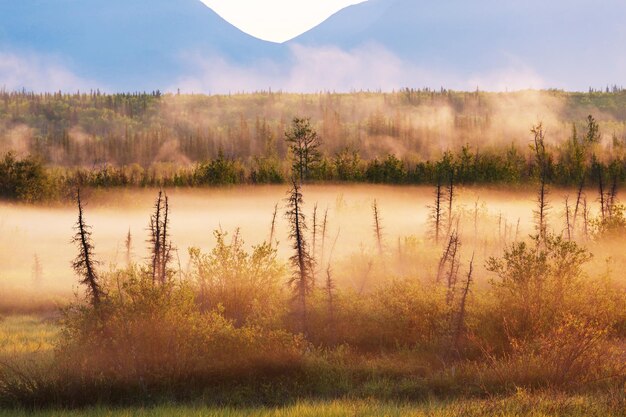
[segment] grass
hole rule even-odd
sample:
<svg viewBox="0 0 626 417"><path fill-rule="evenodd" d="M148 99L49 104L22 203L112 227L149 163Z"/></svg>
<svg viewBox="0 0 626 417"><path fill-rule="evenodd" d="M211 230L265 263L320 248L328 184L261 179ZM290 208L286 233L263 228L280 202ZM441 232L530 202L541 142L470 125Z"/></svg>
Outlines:
<svg viewBox="0 0 626 417"><path fill-rule="evenodd" d="M180 402L170 402L165 398L146 403L139 401L134 406L118 407L104 404L96 407L69 409L44 408L39 410L9 408L0 410L0 416L80 417L85 416L104 417L157 416L170 417L195 416L236 417L240 416L269 417L360 416L427 416L431 417L490 416L508 417L519 416L599 416L626 417L626 385L620 389L613 388L603 392L588 392L584 394L570 394L548 391L531 392L519 389L515 394L472 399L460 392L458 396L436 397L432 390L424 391L418 380L380 377L360 385L347 382L347 389L337 391L337 396L283 396L279 390L274 392L275 400L265 405L218 406L214 404L230 404L214 400L217 392L207 392L203 395ZM39 316L5 316L0 321L0 360L10 363L16 361L31 363L50 356L60 329L56 321ZM254 396L266 387L258 386L248 390L229 392L233 395ZM308 381L316 386L315 375L309 375ZM251 404L244 399L240 404Z"/></svg>
<svg viewBox="0 0 626 417"><path fill-rule="evenodd" d="M329 402L298 402L292 405L275 408L216 408L200 406L174 406L166 405L149 408L92 408L81 410L46 410L31 412L14 410L8 411L0 411L0 417L8 416L15 417L27 416L38 417L80 417L84 416L103 417L157 416L168 417L187 416L236 417L242 416L259 417L278 417L357 416L361 417L396 416L430 417L493 416L505 417L524 416L538 417L557 416L613 417L626 416L626 403L623 395L602 394L597 396L567 396L551 393L547 393L531 395L521 390L515 395L503 398L479 400L460 400L441 402L433 400L415 404L390 403L362 400L358 401L340 400Z"/></svg>
<svg viewBox="0 0 626 417"><path fill-rule="evenodd" d="M0 357L4 358L22 354L43 353L51 351L60 329L59 325L53 320L49 320L38 316L29 315L27 316L8 316L0 318Z"/></svg>

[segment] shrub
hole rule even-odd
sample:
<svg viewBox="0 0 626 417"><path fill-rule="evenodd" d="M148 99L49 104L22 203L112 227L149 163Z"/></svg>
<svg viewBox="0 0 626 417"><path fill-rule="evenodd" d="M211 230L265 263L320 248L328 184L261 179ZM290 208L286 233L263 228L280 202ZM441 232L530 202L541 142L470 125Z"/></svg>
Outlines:
<svg viewBox="0 0 626 417"><path fill-rule="evenodd" d="M575 242L566 241L561 237L549 235L544 239L537 237L530 243L522 242L513 243L511 247L506 249L502 258L490 258L487 263L487 270L498 274L498 280L492 280L493 299L498 304L494 313L503 329L499 334L506 335L509 340L530 339L547 334L566 313L575 311L579 304L577 295L584 287L582 267L591 259L591 254L578 246Z"/></svg>
<svg viewBox="0 0 626 417"><path fill-rule="evenodd" d="M277 260L276 249L268 243L255 246L249 255L243 248L244 242L237 231L230 243L226 243L227 233L215 230L216 245L210 254L203 254L196 247L189 250L191 266L190 277L193 283L198 303L202 311L221 310L224 316L239 326L252 323L269 325L272 321L275 326L283 316L285 298L282 286L286 279L286 267Z"/></svg>
<svg viewBox="0 0 626 417"><path fill-rule="evenodd" d="M76 303L65 311L62 336L56 350L55 369L58 378L66 381L80 381L87 386L99 385L104 393L122 386L138 395L149 393L176 393L208 387L216 384L292 371L300 366L306 343L300 338L280 330L273 330L250 324L238 326L225 315L225 310L219 307L204 313L196 301L196 293L190 284L171 281L155 285L148 270L130 267L120 281L120 274L114 274L116 284L111 280L107 289L109 296L99 308Z"/></svg>
<svg viewBox="0 0 626 417"><path fill-rule="evenodd" d="M13 153L7 153L0 162L0 197L8 199L15 199L27 202L33 202L43 200L50 195L50 181L46 172L42 161L36 158L31 156L21 159L17 159Z"/></svg>

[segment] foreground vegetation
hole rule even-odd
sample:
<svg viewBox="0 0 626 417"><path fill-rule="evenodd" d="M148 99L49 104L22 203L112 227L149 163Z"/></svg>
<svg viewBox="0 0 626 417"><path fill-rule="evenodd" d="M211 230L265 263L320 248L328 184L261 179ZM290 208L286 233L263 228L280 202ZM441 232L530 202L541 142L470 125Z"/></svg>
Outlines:
<svg viewBox="0 0 626 417"><path fill-rule="evenodd" d="M102 407L76 411L54 410L37 412L12 410L8 412L0 412L0 416L19 417L23 416L44 417L48 416L63 417L101 416L112 417L150 416L177 417L201 416L206 417L236 417L240 416L261 417L321 417L346 416L379 417L377 416L398 417L491 417L496 415L502 417L618 417L626 415L626 405L623 397L618 394L606 393L593 396L567 396L556 393L527 394L523 390L509 397L485 399L443 401L429 400L419 403L393 403L370 400L338 400L326 402L315 402L303 401L282 407L228 408L218 408L202 406L164 406L140 408L126 408L114 409Z"/></svg>
<svg viewBox="0 0 626 417"><path fill-rule="evenodd" d="M626 295L621 274L587 268L592 258L585 242L622 242L626 228L621 209L614 198L603 216L583 219L567 233L554 234L549 222L538 213L536 235L526 239L504 232L498 239L510 239L499 255L487 258L486 269L477 268L474 256L460 250L463 239L476 250L478 241L460 232L459 225L477 221L477 213L465 214L454 207L454 188L435 192L430 238L422 244L407 241L394 252L385 246L380 211L375 202L372 209L377 254L363 265L363 259L351 262L352 274L377 282L368 289L338 284L349 268L334 269L332 242L318 213L310 223L304 215L304 192L295 178L285 204L293 255L287 265L278 258L274 243L264 243L246 251L240 232L215 231L215 247L209 254L191 247L189 268L183 269L173 262L168 195L159 192L149 223L150 258L138 265L129 255L126 266L105 271L97 261L80 193L75 238L78 253L74 265L86 294L64 309L53 345L34 350L27 336L23 351L4 355L0 376L0 399L4 406L32 408L182 404L196 403L230 407L280 407L310 400L323 410L331 401L373 401L383 407L413 407L394 404L443 401L443 411L455 413L455 399L478 409L494 405L484 398L498 398L513 411L549 392L556 406L571 410L557 398L579 399L572 413L589 408L614 412L624 401L626 377ZM515 397L528 392L528 398L518 403ZM453 207L450 217L443 207ZM586 402L597 396L600 403ZM538 201L539 211L547 202ZM274 234L275 212L270 237Z"/></svg>

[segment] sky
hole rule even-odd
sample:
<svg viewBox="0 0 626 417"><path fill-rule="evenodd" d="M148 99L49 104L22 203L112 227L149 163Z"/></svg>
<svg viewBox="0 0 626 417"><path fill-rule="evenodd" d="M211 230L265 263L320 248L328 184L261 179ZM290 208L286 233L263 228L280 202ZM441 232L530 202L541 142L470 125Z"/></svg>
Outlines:
<svg viewBox="0 0 626 417"><path fill-rule="evenodd" d="M285 42L314 27L336 12L347 6L363 2L363 0L200 0L226 20L243 31L260 39L276 42Z"/></svg>

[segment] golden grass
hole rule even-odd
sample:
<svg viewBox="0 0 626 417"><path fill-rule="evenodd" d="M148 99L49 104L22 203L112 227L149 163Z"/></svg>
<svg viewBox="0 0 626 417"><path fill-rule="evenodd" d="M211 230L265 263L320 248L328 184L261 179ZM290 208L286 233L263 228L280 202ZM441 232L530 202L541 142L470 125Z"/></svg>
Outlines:
<svg viewBox="0 0 626 417"><path fill-rule="evenodd" d="M80 417L84 416L103 417L149 417L186 417L190 416L205 417L336 417L344 416L373 417L460 417L465 416L488 417L519 417L523 416L536 417L560 416L583 417L591 416L618 417L626 415L626 406L623 393L613 394L608 393L597 396L568 396L547 393L531 395L521 391L510 397L483 400L429 401L421 403L408 404L388 403L369 400L339 400L327 402L298 402L292 405L274 408L216 408L200 406L180 406L168 405L145 408L124 408L120 409L102 408L94 408L70 411L64 410L45 410L34 412L12 410L8 411L0 411L0 417L8 416L17 417L25 416L42 417Z"/></svg>
<svg viewBox="0 0 626 417"><path fill-rule="evenodd" d="M0 358L12 357L17 355L39 353L46 353L51 351L60 330L59 325L53 320L43 318L35 316L8 316L0 319Z"/></svg>

